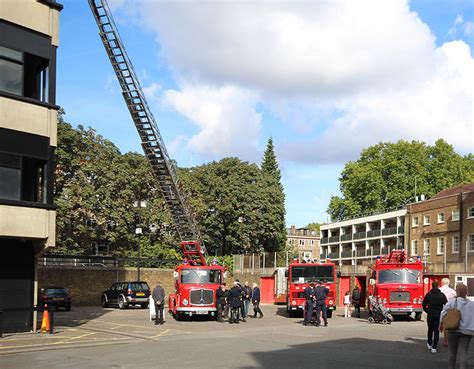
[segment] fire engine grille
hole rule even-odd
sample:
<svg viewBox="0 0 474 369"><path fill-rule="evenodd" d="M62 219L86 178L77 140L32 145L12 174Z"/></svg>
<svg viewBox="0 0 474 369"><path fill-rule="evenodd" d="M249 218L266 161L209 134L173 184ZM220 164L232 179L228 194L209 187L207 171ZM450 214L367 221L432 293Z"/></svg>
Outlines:
<svg viewBox="0 0 474 369"><path fill-rule="evenodd" d="M390 302L409 302L410 300L410 294L409 292L397 291L394 291L390 292Z"/></svg>
<svg viewBox="0 0 474 369"><path fill-rule="evenodd" d="M190 303L193 305L208 305L213 304L214 300L214 294L213 290L201 289L197 290L194 290L190 291Z"/></svg>

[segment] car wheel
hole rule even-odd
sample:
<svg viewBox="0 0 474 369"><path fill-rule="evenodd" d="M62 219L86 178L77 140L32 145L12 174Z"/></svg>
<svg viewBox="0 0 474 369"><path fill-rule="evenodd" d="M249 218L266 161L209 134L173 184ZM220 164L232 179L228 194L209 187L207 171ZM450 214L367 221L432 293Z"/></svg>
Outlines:
<svg viewBox="0 0 474 369"><path fill-rule="evenodd" d="M108 307L108 303L106 298L104 297L106 296L102 296L101 303L101 304L103 308L107 308Z"/></svg>
<svg viewBox="0 0 474 369"><path fill-rule="evenodd" d="M148 307L148 303L142 303L141 306L142 309L147 309Z"/></svg>
<svg viewBox="0 0 474 369"><path fill-rule="evenodd" d="M332 315L333 311L331 310L327 310L327 318L332 318Z"/></svg>
<svg viewBox="0 0 474 369"><path fill-rule="evenodd" d="M122 296L120 298L119 296L119 301L118 303L119 309L126 309L127 305L126 304L125 298Z"/></svg>

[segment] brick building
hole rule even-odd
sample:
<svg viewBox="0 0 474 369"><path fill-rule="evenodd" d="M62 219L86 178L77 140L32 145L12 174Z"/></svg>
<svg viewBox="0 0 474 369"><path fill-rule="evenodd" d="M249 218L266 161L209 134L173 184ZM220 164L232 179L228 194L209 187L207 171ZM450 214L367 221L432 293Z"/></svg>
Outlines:
<svg viewBox="0 0 474 369"><path fill-rule="evenodd" d="M471 296L474 296L474 183L473 183L444 190L428 200L407 205L407 242L411 256L421 256L425 266L425 274L433 280L448 276L454 282L463 282L468 284Z"/></svg>
<svg viewBox="0 0 474 369"><path fill-rule="evenodd" d="M31 309L37 298L36 258L46 247L55 246L55 213L53 199L54 154L57 141L57 112L59 107L55 105L56 65L56 51L58 46L59 16L62 6L52 0L24 0L20 3L12 1L2 2L0 9L0 197L0 306L4 311L4 330L9 331L28 331L32 328L33 316Z"/></svg>
<svg viewBox="0 0 474 369"><path fill-rule="evenodd" d="M320 253L320 239L319 235L317 231L304 228L297 228L293 225L289 228L287 228L287 244L291 246L296 246L298 251L299 258L308 260L309 259L319 259Z"/></svg>

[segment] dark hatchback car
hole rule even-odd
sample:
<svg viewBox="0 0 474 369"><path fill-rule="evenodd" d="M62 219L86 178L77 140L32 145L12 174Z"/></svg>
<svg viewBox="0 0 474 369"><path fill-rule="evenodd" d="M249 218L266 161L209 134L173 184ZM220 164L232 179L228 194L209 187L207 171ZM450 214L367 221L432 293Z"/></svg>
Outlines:
<svg viewBox="0 0 474 369"><path fill-rule="evenodd" d="M49 287L44 287L40 289L38 301L39 306L43 306L46 304L49 306L53 306L57 308L65 308L66 312L71 310L72 300L68 289L63 287L53 286L47 286Z"/></svg>
<svg viewBox="0 0 474 369"><path fill-rule="evenodd" d="M149 303L150 289L147 283L142 281L132 281L128 282L118 282L113 284L108 290L104 291L101 298L102 307L117 306L121 309L124 309L130 306L140 305L143 309L147 308Z"/></svg>

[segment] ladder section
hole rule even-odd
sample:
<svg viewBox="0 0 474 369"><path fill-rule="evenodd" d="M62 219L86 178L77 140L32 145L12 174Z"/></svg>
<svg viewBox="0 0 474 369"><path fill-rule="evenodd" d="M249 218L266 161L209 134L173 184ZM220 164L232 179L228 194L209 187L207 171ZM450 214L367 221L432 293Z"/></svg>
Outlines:
<svg viewBox="0 0 474 369"><path fill-rule="evenodd" d="M142 147L160 187L163 196L174 222L181 240L196 240L201 244L202 251L205 255L206 251L192 214L186 203L176 169L168 154L163 140L153 115L149 107L135 71L122 42L106 0L88 0L99 30L99 34L120 85L124 99L141 140Z"/></svg>
<svg viewBox="0 0 474 369"><path fill-rule="evenodd" d="M199 243L195 241L184 241L180 243L180 244L185 260L191 265L206 265L205 256L201 247Z"/></svg>

